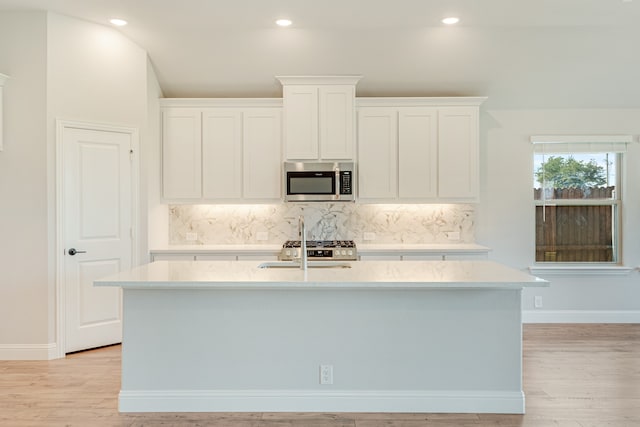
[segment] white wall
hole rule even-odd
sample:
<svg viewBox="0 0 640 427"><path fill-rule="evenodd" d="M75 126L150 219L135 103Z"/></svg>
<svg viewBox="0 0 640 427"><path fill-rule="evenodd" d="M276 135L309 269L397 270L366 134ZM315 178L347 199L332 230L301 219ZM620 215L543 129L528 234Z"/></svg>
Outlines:
<svg viewBox="0 0 640 427"><path fill-rule="evenodd" d="M22 345L40 345L39 349L46 351L47 333L48 299L47 286L49 282L48 267L49 254L47 244L47 204L46 95L46 15L42 13L0 13L0 72L11 77L6 83L4 90L4 151L0 151L0 354L19 352Z"/></svg>
<svg viewBox="0 0 640 427"><path fill-rule="evenodd" d="M162 90L160 86L151 61L147 59L147 123L143 139L144 143L141 148L141 176L140 199L141 213L140 236L140 261L144 263L149 261L149 246L151 242L156 243L160 239L159 244L166 244L169 232L159 233L154 232L156 228L168 227L167 206L160 204L161 195L159 181L161 173L160 142L161 127L160 116L160 104L159 99L163 97Z"/></svg>
<svg viewBox="0 0 640 427"><path fill-rule="evenodd" d="M47 66L47 120L49 159L49 171L50 253L55 253L55 144L57 119L99 123L135 128L140 130L141 139L146 135L145 130L147 123L147 55L145 51L114 29L64 16L50 13L47 17ZM51 341L55 341L55 282L50 287L51 314L49 320ZM55 259L51 258L51 272L55 273Z"/></svg>
<svg viewBox="0 0 640 427"><path fill-rule="evenodd" d="M156 81L152 68L148 68L146 52L114 29L59 15L35 13L0 13L0 70L12 77L5 87L5 151L0 153L0 199L2 203L2 220L0 224L0 257L2 269L0 273L0 358L45 358L52 355L56 344L56 238L55 167L56 119L112 124L140 129L142 147L158 134L147 132L148 108L148 78ZM146 206L141 206L142 215L146 215ZM152 110L153 121L158 114Z"/></svg>
<svg viewBox="0 0 640 427"><path fill-rule="evenodd" d="M482 161L481 203L477 209L478 220L476 235L479 242L492 248L491 258L518 269L525 269L534 263L534 214L532 197L532 146L529 141L530 135L559 134L585 135L596 134L632 134L636 140L640 130L640 110L634 109L616 110L493 110L483 112L481 125L482 133L481 151ZM636 271L624 276L598 275L538 275L551 281L551 288L542 290L525 291L523 296L524 310L530 310L525 317L533 321L610 321L623 320L640 322L640 280ZM624 188L623 227L623 261L626 266L637 267L640 263L640 195L640 144L632 143L627 152ZM542 295L543 309L533 309L534 295Z"/></svg>
<svg viewBox="0 0 640 427"><path fill-rule="evenodd" d="M143 224L142 231L146 237L145 242L145 252L140 260L149 261L149 249L167 246L169 233L168 229L169 225L168 205L161 203L161 122L159 98L163 97L162 92L151 63L149 61L148 92L148 130L149 134L143 152L143 188L141 192L141 206L146 206L146 210L143 214L145 224Z"/></svg>

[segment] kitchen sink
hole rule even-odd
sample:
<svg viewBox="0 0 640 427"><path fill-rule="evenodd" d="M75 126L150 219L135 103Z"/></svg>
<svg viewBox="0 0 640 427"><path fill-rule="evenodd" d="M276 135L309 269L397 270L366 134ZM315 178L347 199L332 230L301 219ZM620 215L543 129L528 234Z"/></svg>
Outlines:
<svg viewBox="0 0 640 427"><path fill-rule="evenodd" d="M351 265L349 263L336 261L308 261L307 268L351 268ZM258 268L295 268L300 269L300 263L297 261L271 261L267 262L264 262L258 265Z"/></svg>

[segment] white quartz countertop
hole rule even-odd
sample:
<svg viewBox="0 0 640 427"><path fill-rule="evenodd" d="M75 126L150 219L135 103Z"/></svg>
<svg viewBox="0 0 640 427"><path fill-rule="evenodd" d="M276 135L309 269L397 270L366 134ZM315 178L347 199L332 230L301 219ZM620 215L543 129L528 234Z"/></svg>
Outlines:
<svg viewBox="0 0 640 427"><path fill-rule="evenodd" d="M441 253L445 252L450 253L485 253L491 251L488 247L473 243L431 244L380 244L362 243L356 242L356 246L359 253L377 254L378 253ZM156 254L179 253L198 253L202 254L211 253L235 253L239 254L255 252L256 253L277 253L282 249L282 245L270 244L221 244L217 245L171 245L164 247L151 249L150 252Z"/></svg>
<svg viewBox="0 0 640 427"><path fill-rule="evenodd" d="M455 253L459 252L466 253L485 253L490 251L490 248L478 244L470 243L442 244L364 244L357 244L357 248L359 252L374 253L400 252L403 253Z"/></svg>
<svg viewBox="0 0 640 427"><path fill-rule="evenodd" d="M282 244L278 245L274 244L219 244L217 245L171 245L164 247L151 249L150 252L159 254L164 253L240 253L255 252L260 253L279 252L282 248Z"/></svg>
<svg viewBox="0 0 640 427"><path fill-rule="evenodd" d="M119 286L123 288L148 289L412 289L420 288L431 289L519 289L523 287L549 287L549 282L526 273L491 261L361 261L349 262L350 268L310 268L306 271L296 268L259 268L260 261L157 261L96 281L96 286Z"/></svg>

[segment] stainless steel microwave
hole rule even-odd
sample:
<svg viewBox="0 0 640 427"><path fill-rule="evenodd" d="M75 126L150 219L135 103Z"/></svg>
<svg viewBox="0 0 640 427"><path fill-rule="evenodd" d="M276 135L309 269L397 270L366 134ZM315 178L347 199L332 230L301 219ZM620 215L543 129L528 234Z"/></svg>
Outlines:
<svg viewBox="0 0 640 427"><path fill-rule="evenodd" d="M285 201L317 202L324 201L355 201L355 174L353 162L284 162L284 177Z"/></svg>

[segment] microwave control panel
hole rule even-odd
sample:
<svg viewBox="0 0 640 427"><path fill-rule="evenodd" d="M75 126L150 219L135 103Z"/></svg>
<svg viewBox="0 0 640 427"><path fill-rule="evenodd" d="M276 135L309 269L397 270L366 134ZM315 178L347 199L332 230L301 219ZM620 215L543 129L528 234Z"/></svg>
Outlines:
<svg viewBox="0 0 640 427"><path fill-rule="evenodd" d="M340 171L340 194L349 194L347 195L353 194L352 191L352 171Z"/></svg>

